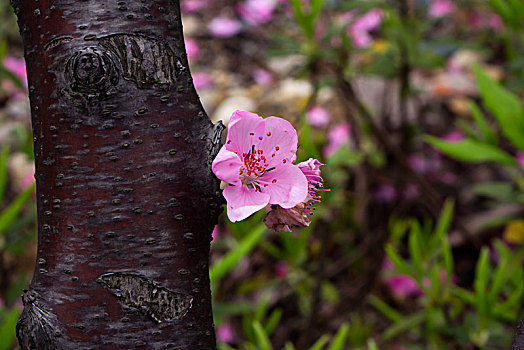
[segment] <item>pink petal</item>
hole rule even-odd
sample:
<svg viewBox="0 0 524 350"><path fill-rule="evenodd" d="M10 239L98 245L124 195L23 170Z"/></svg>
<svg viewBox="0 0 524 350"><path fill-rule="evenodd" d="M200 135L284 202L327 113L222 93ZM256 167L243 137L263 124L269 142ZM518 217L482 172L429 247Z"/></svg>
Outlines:
<svg viewBox="0 0 524 350"><path fill-rule="evenodd" d="M230 184L240 185L241 183L239 176L239 172L240 168L243 164L239 157L234 153L226 149L226 147L222 147L217 155L213 161L212 166L212 170L215 175L221 180L226 182Z"/></svg>
<svg viewBox="0 0 524 350"><path fill-rule="evenodd" d="M242 28L242 24L237 20L225 17L217 17L210 22L208 26L208 30L213 36L221 38L226 38L231 37L239 33Z"/></svg>
<svg viewBox="0 0 524 350"><path fill-rule="evenodd" d="M327 126L331 118L329 111L319 106L312 106L308 111L306 115L308 121L310 125L321 128Z"/></svg>
<svg viewBox="0 0 524 350"><path fill-rule="evenodd" d="M293 126L287 121L281 118L275 117L269 117L264 119L265 125L263 132L257 132L255 135L259 145L255 144L256 148L262 150L268 161L268 168L283 165L281 164L292 163L296 160L296 156L298 141L297 133Z"/></svg>
<svg viewBox="0 0 524 350"><path fill-rule="evenodd" d="M227 202L227 214L229 219L233 222L242 220L248 217L257 211L265 207L268 203L270 198L270 194L255 191L255 190L242 185L238 186L226 186L223 192L223 194Z"/></svg>
<svg viewBox="0 0 524 350"><path fill-rule="evenodd" d="M271 204L277 204L286 209L291 208L306 200L308 193L308 183L306 178L302 171L296 165L288 164L283 164L268 172L264 173L259 180L262 192L267 193L271 196L269 202Z"/></svg>
<svg viewBox="0 0 524 350"><path fill-rule="evenodd" d="M226 146L229 151L236 153L241 158L243 153L249 153L253 144L258 144L255 141L255 134L260 133L264 126L264 120L256 114L241 110L236 110L230 118L228 125L228 133L226 142ZM260 129L258 133L256 129Z"/></svg>
<svg viewBox="0 0 524 350"><path fill-rule="evenodd" d="M185 41L185 45L187 54L189 60L193 60L198 58L200 51L199 47L196 41L190 38L187 38L183 41Z"/></svg>

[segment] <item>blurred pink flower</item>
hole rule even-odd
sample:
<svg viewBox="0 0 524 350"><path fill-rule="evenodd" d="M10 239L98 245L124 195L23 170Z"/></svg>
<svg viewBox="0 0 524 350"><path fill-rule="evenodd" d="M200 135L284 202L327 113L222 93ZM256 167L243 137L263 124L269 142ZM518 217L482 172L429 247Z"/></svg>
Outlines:
<svg viewBox="0 0 524 350"><path fill-rule="evenodd" d="M279 261L275 266L275 274L278 279L283 280L286 278L289 271L289 265L284 261Z"/></svg>
<svg viewBox="0 0 524 350"><path fill-rule="evenodd" d="M373 39L370 34L371 31L377 29L380 25L382 21L383 17L383 10L378 8L371 10L365 14L357 18L353 24L348 27L347 33L351 38L354 46L360 48L364 48L369 46L373 43Z"/></svg>
<svg viewBox="0 0 524 350"><path fill-rule="evenodd" d="M184 13L191 13L196 12L203 8L207 4L208 0L183 0L181 4L181 8Z"/></svg>
<svg viewBox="0 0 524 350"><path fill-rule="evenodd" d="M5 69L6 69L15 75L24 85L27 89L28 84L27 81L27 75L25 62L24 58L18 59L11 56L8 56L4 58L2 63Z"/></svg>
<svg viewBox="0 0 524 350"><path fill-rule="evenodd" d="M274 80L273 75L268 71L261 68L256 68L252 73L253 78L257 84L266 86L272 84Z"/></svg>
<svg viewBox="0 0 524 350"><path fill-rule="evenodd" d="M405 299L409 297L421 297L423 294L418 285L414 279L408 276L404 275L396 275L386 279L385 283L387 287L393 295L395 297L399 299Z"/></svg>
<svg viewBox="0 0 524 350"><path fill-rule="evenodd" d="M407 200L412 200L418 197L420 193L420 191L418 185L411 183L406 186L403 192L403 197Z"/></svg>
<svg viewBox="0 0 524 350"><path fill-rule="evenodd" d="M441 18L446 16L452 13L453 11L453 3L449 0L433 0L428 10L428 16L432 18Z"/></svg>
<svg viewBox="0 0 524 350"><path fill-rule="evenodd" d="M29 173L31 174L27 174L22 180L21 184L23 189L25 189L32 185L35 182L34 173Z"/></svg>
<svg viewBox="0 0 524 350"><path fill-rule="evenodd" d="M216 225L213 230L212 233L212 239L215 240L220 236L220 232L219 227L220 226Z"/></svg>
<svg viewBox="0 0 524 350"><path fill-rule="evenodd" d="M515 157L518 164L524 169L524 152L519 152L521 151L517 152L516 157Z"/></svg>
<svg viewBox="0 0 524 350"><path fill-rule="evenodd" d="M250 25L255 26L269 22L272 18L274 13L275 8L277 4L276 0L246 0L238 4L236 8L238 13L243 20Z"/></svg>
<svg viewBox="0 0 524 350"><path fill-rule="evenodd" d="M424 174L428 172L429 165L427 159L421 155L419 154L413 154L408 156L407 161L408 165L410 169L417 173L422 174Z"/></svg>
<svg viewBox="0 0 524 350"><path fill-rule="evenodd" d="M190 38L187 38L183 41L185 41L185 45L188 58L190 61L193 60L197 59L200 53L200 50L198 45L195 40L194 40Z"/></svg>
<svg viewBox="0 0 524 350"><path fill-rule="evenodd" d="M193 74L192 72L194 86L197 91L201 91L206 89L212 86L213 82L212 78L208 73L202 72L194 72Z"/></svg>
<svg viewBox="0 0 524 350"><path fill-rule="evenodd" d="M211 34L212 35L219 38L226 38L231 37L237 34L241 31L242 27L241 22L235 19L224 17L217 17L212 20L208 25L208 29Z"/></svg>
<svg viewBox="0 0 524 350"><path fill-rule="evenodd" d="M396 188L389 184L385 184L378 186L373 193L373 198L376 202L383 203L387 203L391 202L396 198L397 194Z"/></svg>
<svg viewBox="0 0 524 350"><path fill-rule="evenodd" d="M448 142L453 143L459 142L463 140L465 136L463 132L460 130L456 129L443 136L442 139Z"/></svg>
<svg viewBox="0 0 524 350"><path fill-rule="evenodd" d="M350 125L347 123L341 123L343 124L338 124L332 127L329 131L327 137L327 144L323 150L323 154L326 158L333 154L341 147L349 144L351 129Z"/></svg>
<svg viewBox="0 0 524 350"><path fill-rule="evenodd" d="M330 122L331 116L329 112L325 109L319 106L313 106L307 111L306 118L310 125L321 128L325 127Z"/></svg>
<svg viewBox="0 0 524 350"><path fill-rule="evenodd" d="M439 177L439 180L443 183L448 185L452 185L456 183L457 179L457 175L454 174L454 173L447 171L446 172L442 172Z"/></svg>
<svg viewBox="0 0 524 350"><path fill-rule="evenodd" d="M491 29L495 31L500 31L503 27L503 23L500 17L501 16L499 16L495 14L490 14L488 21L488 24Z"/></svg>
<svg viewBox="0 0 524 350"><path fill-rule="evenodd" d="M235 333L232 325L228 322L218 327L217 326L216 335L217 341L221 343L232 343L235 339Z"/></svg>

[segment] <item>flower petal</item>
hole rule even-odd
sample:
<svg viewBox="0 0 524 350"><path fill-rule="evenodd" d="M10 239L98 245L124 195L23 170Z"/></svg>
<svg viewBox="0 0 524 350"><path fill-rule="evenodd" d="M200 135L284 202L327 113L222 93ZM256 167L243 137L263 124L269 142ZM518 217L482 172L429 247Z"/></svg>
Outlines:
<svg viewBox="0 0 524 350"><path fill-rule="evenodd" d="M255 191L255 190L242 185L238 186L226 186L223 191L223 194L227 202L227 215L232 222L240 221L250 216L250 215L263 208L268 204L270 198L270 194Z"/></svg>
<svg viewBox="0 0 524 350"><path fill-rule="evenodd" d="M239 173L240 168L243 164L238 155L228 150L223 146L213 161L212 166L212 170L215 175L221 180L226 182L230 184L239 185L241 184Z"/></svg>
<svg viewBox="0 0 524 350"><path fill-rule="evenodd" d="M302 171L296 165L286 164L277 167L270 171L265 173L258 181L261 186L262 192L268 193L271 197L269 201L270 204L277 204L286 209L291 208L304 201L305 201L308 194L308 183L306 178Z"/></svg>
<svg viewBox="0 0 524 350"><path fill-rule="evenodd" d="M268 161L268 168L287 163L292 163L295 161L298 142L298 138L297 133L293 126L287 121L281 118L275 117L269 117L264 119L265 125L264 131L260 134L255 135L259 141L258 149L262 150ZM262 130L257 130L258 132Z"/></svg>
<svg viewBox="0 0 524 350"><path fill-rule="evenodd" d="M228 123L228 133L226 143L226 148L230 151L235 153L242 158L242 154L250 151L253 144L258 144L254 142L255 138L255 133L257 129L262 129L264 124L264 119L256 114L241 110L237 110L232 115Z"/></svg>

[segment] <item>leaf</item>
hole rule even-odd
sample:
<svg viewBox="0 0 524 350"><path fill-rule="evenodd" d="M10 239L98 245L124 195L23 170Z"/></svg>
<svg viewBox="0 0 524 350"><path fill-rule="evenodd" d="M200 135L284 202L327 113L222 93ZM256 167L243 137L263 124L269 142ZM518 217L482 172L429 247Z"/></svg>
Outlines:
<svg viewBox="0 0 524 350"><path fill-rule="evenodd" d="M254 321L252 325L255 333L255 337L257 341L258 348L262 350L271 350L273 349L266 333L260 322L256 321Z"/></svg>
<svg viewBox="0 0 524 350"><path fill-rule="evenodd" d="M487 182L473 186L473 192L478 195L498 200L498 201L507 202L513 201L516 197L518 193L512 184L505 182Z"/></svg>
<svg viewBox="0 0 524 350"><path fill-rule="evenodd" d="M478 66L474 68L477 79L481 96L484 104L488 110L492 113L501 127L503 135L516 147L521 150L524 150L524 114L521 103L518 97L505 89L492 79L485 74Z"/></svg>
<svg viewBox="0 0 524 350"><path fill-rule="evenodd" d="M404 317L393 325L386 329L383 335L384 339L387 340L395 337L400 334L408 331L412 329L419 329L418 325L423 322L426 316L424 312L420 312L407 317Z"/></svg>
<svg viewBox="0 0 524 350"><path fill-rule="evenodd" d="M329 342L330 337L328 335L324 335L316 341L310 349L311 350L319 350L323 349L325 345Z"/></svg>
<svg viewBox="0 0 524 350"><path fill-rule="evenodd" d="M387 244L385 248L385 251L388 257L393 263L395 267L399 273L404 274L411 275L412 271L411 269L395 250L393 246L391 244Z"/></svg>
<svg viewBox="0 0 524 350"><path fill-rule="evenodd" d="M13 201L0 215L0 235L4 234L12 225L16 220L20 212L25 204L30 200L35 188L35 183L34 183L26 189L16 197Z"/></svg>
<svg viewBox="0 0 524 350"><path fill-rule="evenodd" d="M15 338L15 330L17 321L20 314L18 310L16 308L10 312L6 316L0 326L0 350L7 350L11 349L11 346Z"/></svg>
<svg viewBox="0 0 524 350"><path fill-rule="evenodd" d="M430 144L448 156L457 160L473 163L494 162L506 165L515 165L516 163L515 159L507 153L493 146L475 141L470 139L466 139L459 142L447 142L431 136L426 135L425 140Z"/></svg>
<svg viewBox="0 0 524 350"><path fill-rule="evenodd" d="M416 274L417 278L422 278L423 272L423 257L421 243L420 230L417 226L413 226L413 228L410 233L408 240L408 245L411 261Z"/></svg>
<svg viewBox="0 0 524 350"><path fill-rule="evenodd" d="M489 309L488 301L486 293L487 292L489 275L490 274L489 261L489 251L487 247L482 247L480 255L477 264L476 268L476 272L474 284L475 294L475 302L476 308L480 316L487 316Z"/></svg>
<svg viewBox="0 0 524 350"><path fill-rule="evenodd" d="M212 283L216 283L230 271L236 267L237 267L239 261L249 253L262 239L266 230L264 224L261 224L256 227L240 242L238 246L215 263L213 265L210 269L210 279Z"/></svg>
<svg viewBox="0 0 524 350"><path fill-rule="evenodd" d="M377 297L373 295L372 294L369 298L369 303L373 306L379 311L387 318L391 321L396 323L400 321L403 317L401 314L392 308L387 304Z"/></svg>
<svg viewBox="0 0 524 350"><path fill-rule="evenodd" d="M9 147L6 145L4 145L1 150L0 157L0 205L2 202L4 197L5 189L7 184L8 178L8 171L7 164L9 153Z"/></svg>
<svg viewBox="0 0 524 350"><path fill-rule="evenodd" d="M329 350L344 350L349 331L349 326L347 323L343 323L337 332L328 349Z"/></svg>
<svg viewBox="0 0 524 350"><path fill-rule="evenodd" d="M271 313L266 322L264 328L267 334L272 334L275 329L278 325L281 319L283 312L281 308L277 308Z"/></svg>
<svg viewBox="0 0 524 350"><path fill-rule="evenodd" d="M479 107L475 103L471 102L470 105L470 111L475 122L477 126L482 133L484 138L484 141L492 145L496 145L498 141L496 133L492 129L488 124L482 112Z"/></svg>

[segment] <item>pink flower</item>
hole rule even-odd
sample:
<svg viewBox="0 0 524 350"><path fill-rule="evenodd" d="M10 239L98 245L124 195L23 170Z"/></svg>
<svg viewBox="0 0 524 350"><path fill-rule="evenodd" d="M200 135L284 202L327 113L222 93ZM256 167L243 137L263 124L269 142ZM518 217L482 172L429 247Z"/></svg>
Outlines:
<svg viewBox="0 0 524 350"><path fill-rule="evenodd" d="M310 125L321 128L327 126L331 118L329 111L319 106L312 106L308 111L306 115L306 117Z"/></svg>
<svg viewBox="0 0 524 350"><path fill-rule="evenodd" d="M250 25L255 26L269 22L273 18L274 10L277 4L275 0L246 0L246 1L237 5L237 11L244 21Z"/></svg>
<svg viewBox="0 0 524 350"><path fill-rule="evenodd" d="M452 13L453 11L453 3L449 0L433 0L428 10L428 16L432 18L441 18L446 16Z"/></svg>
<svg viewBox="0 0 524 350"><path fill-rule="evenodd" d="M311 221L309 216L312 215L315 208L313 207L314 203L320 201L321 196L317 195L317 191L330 191L323 188L323 180L320 173L320 166L324 165L315 159L311 158L309 160L298 164L299 168L306 177L308 184L308 194L305 200L292 208L283 208L279 206L273 205L270 210L266 215L263 221L268 228L276 232L284 231L291 232L291 226L305 227L310 225Z"/></svg>
<svg viewBox="0 0 524 350"><path fill-rule="evenodd" d="M518 164L524 169L524 153L522 152L517 152L516 157L515 157Z"/></svg>
<svg viewBox="0 0 524 350"><path fill-rule="evenodd" d="M194 86L197 91L201 91L208 88L212 86L213 82L213 81L211 77L208 73L202 72L194 72L196 73L192 73Z"/></svg>
<svg viewBox="0 0 524 350"><path fill-rule="evenodd" d="M235 335L234 330L232 326L229 322L217 327L216 333L217 341L223 343L231 343L235 340Z"/></svg>
<svg viewBox="0 0 524 350"><path fill-rule="evenodd" d="M342 123L334 126L329 130L327 137L328 141L327 145L323 148L323 153L325 157L328 157L335 153L338 149L344 145L349 144L350 135L351 131L350 125L346 123Z"/></svg>
<svg viewBox="0 0 524 350"><path fill-rule="evenodd" d="M371 31L377 29L380 25L382 21L383 15L383 10L376 8L378 9L373 9L363 15L358 17L353 24L348 27L347 33L351 38L354 46L360 48L364 48L369 46L373 43L373 39L370 34Z"/></svg>
<svg viewBox="0 0 524 350"><path fill-rule="evenodd" d="M181 8L183 12L187 13L191 13L196 12L203 8L205 5L206 7L207 0L183 0L181 4Z"/></svg>
<svg viewBox="0 0 524 350"><path fill-rule="evenodd" d="M403 192L403 197L407 200L412 200L418 197L420 193L419 187L416 184L412 183L406 186Z"/></svg>
<svg viewBox="0 0 524 350"><path fill-rule="evenodd" d="M409 297L418 297L422 296L422 292L414 279L408 276L404 275L396 275L386 279L385 283L387 287L394 296L399 299L405 299Z"/></svg>
<svg viewBox="0 0 524 350"><path fill-rule="evenodd" d="M208 25L208 29L211 34L216 37L221 38L226 38L231 37L239 33L242 28L242 24L237 20L225 17L217 17L212 20Z"/></svg>
<svg viewBox="0 0 524 350"><path fill-rule="evenodd" d="M442 139L448 142L453 143L459 142L463 140L464 138L464 133L460 130L456 129L443 136Z"/></svg>
<svg viewBox="0 0 524 350"><path fill-rule="evenodd" d="M385 184L377 187L377 188L373 193L373 198L376 202L383 203L388 203L393 201L397 196L397 192L395 188L391 185L387 184Z"/></svg>
<svg viewBox="0 0 524 350"><path fill-rule="evenodd" d="M226 143L221 149L212 164L212 170L218 178L229 184L224 190L223 194L227 202L227 215L232 222L242 220L269 204L278 205L286 209L292 208L305 200L308 194L308 182L305 176L298 166L293 164L296 158L298 139L296 131L290 123L282 118L274 117L262 118L256 114L240 110L236 110L228 122L228 133Z"/></svg>
<svg viewBox="0 0 524 350"><path fill-rule="evenodd" d="M257 84L266 86L272 84L274 79L272 74L268 71L260 68L256 68L252 73L253 78Z"/></svg>
<svg viewBox="0 0 524 350"><path fill-rule="evenodd" d="M279 261L275 266L275 274L278 279L283 280L287 277L287 275L289 272L289 268L288 264L284 261Z"/></svg>
<svg viewBox="0 0 524 350"><path fill-rule="evenodd" d="M503 27L503 23L500 17L501 16L499 16L495 14L491 14L489 17L488 22L489 27L495 31L500 31Z"/></svg>
<svg viewBox="0 0 524 350"><path fill-rule="evenodd" d="M187 38L183 41L185 41L185 45L187 54L189 60L193 60L197 59L200 53L200 50L198 45L195 40L188 38Z"/></svg>
<svg viewBox="0 0 524 350"><path fill-rule="evenodd" d="M5 69L9 70L12 73L27 87L27 77L25 61L22 57L22 59L17 59L13 57L9 56L8 56L4 58L2 63Z"/></svg>

